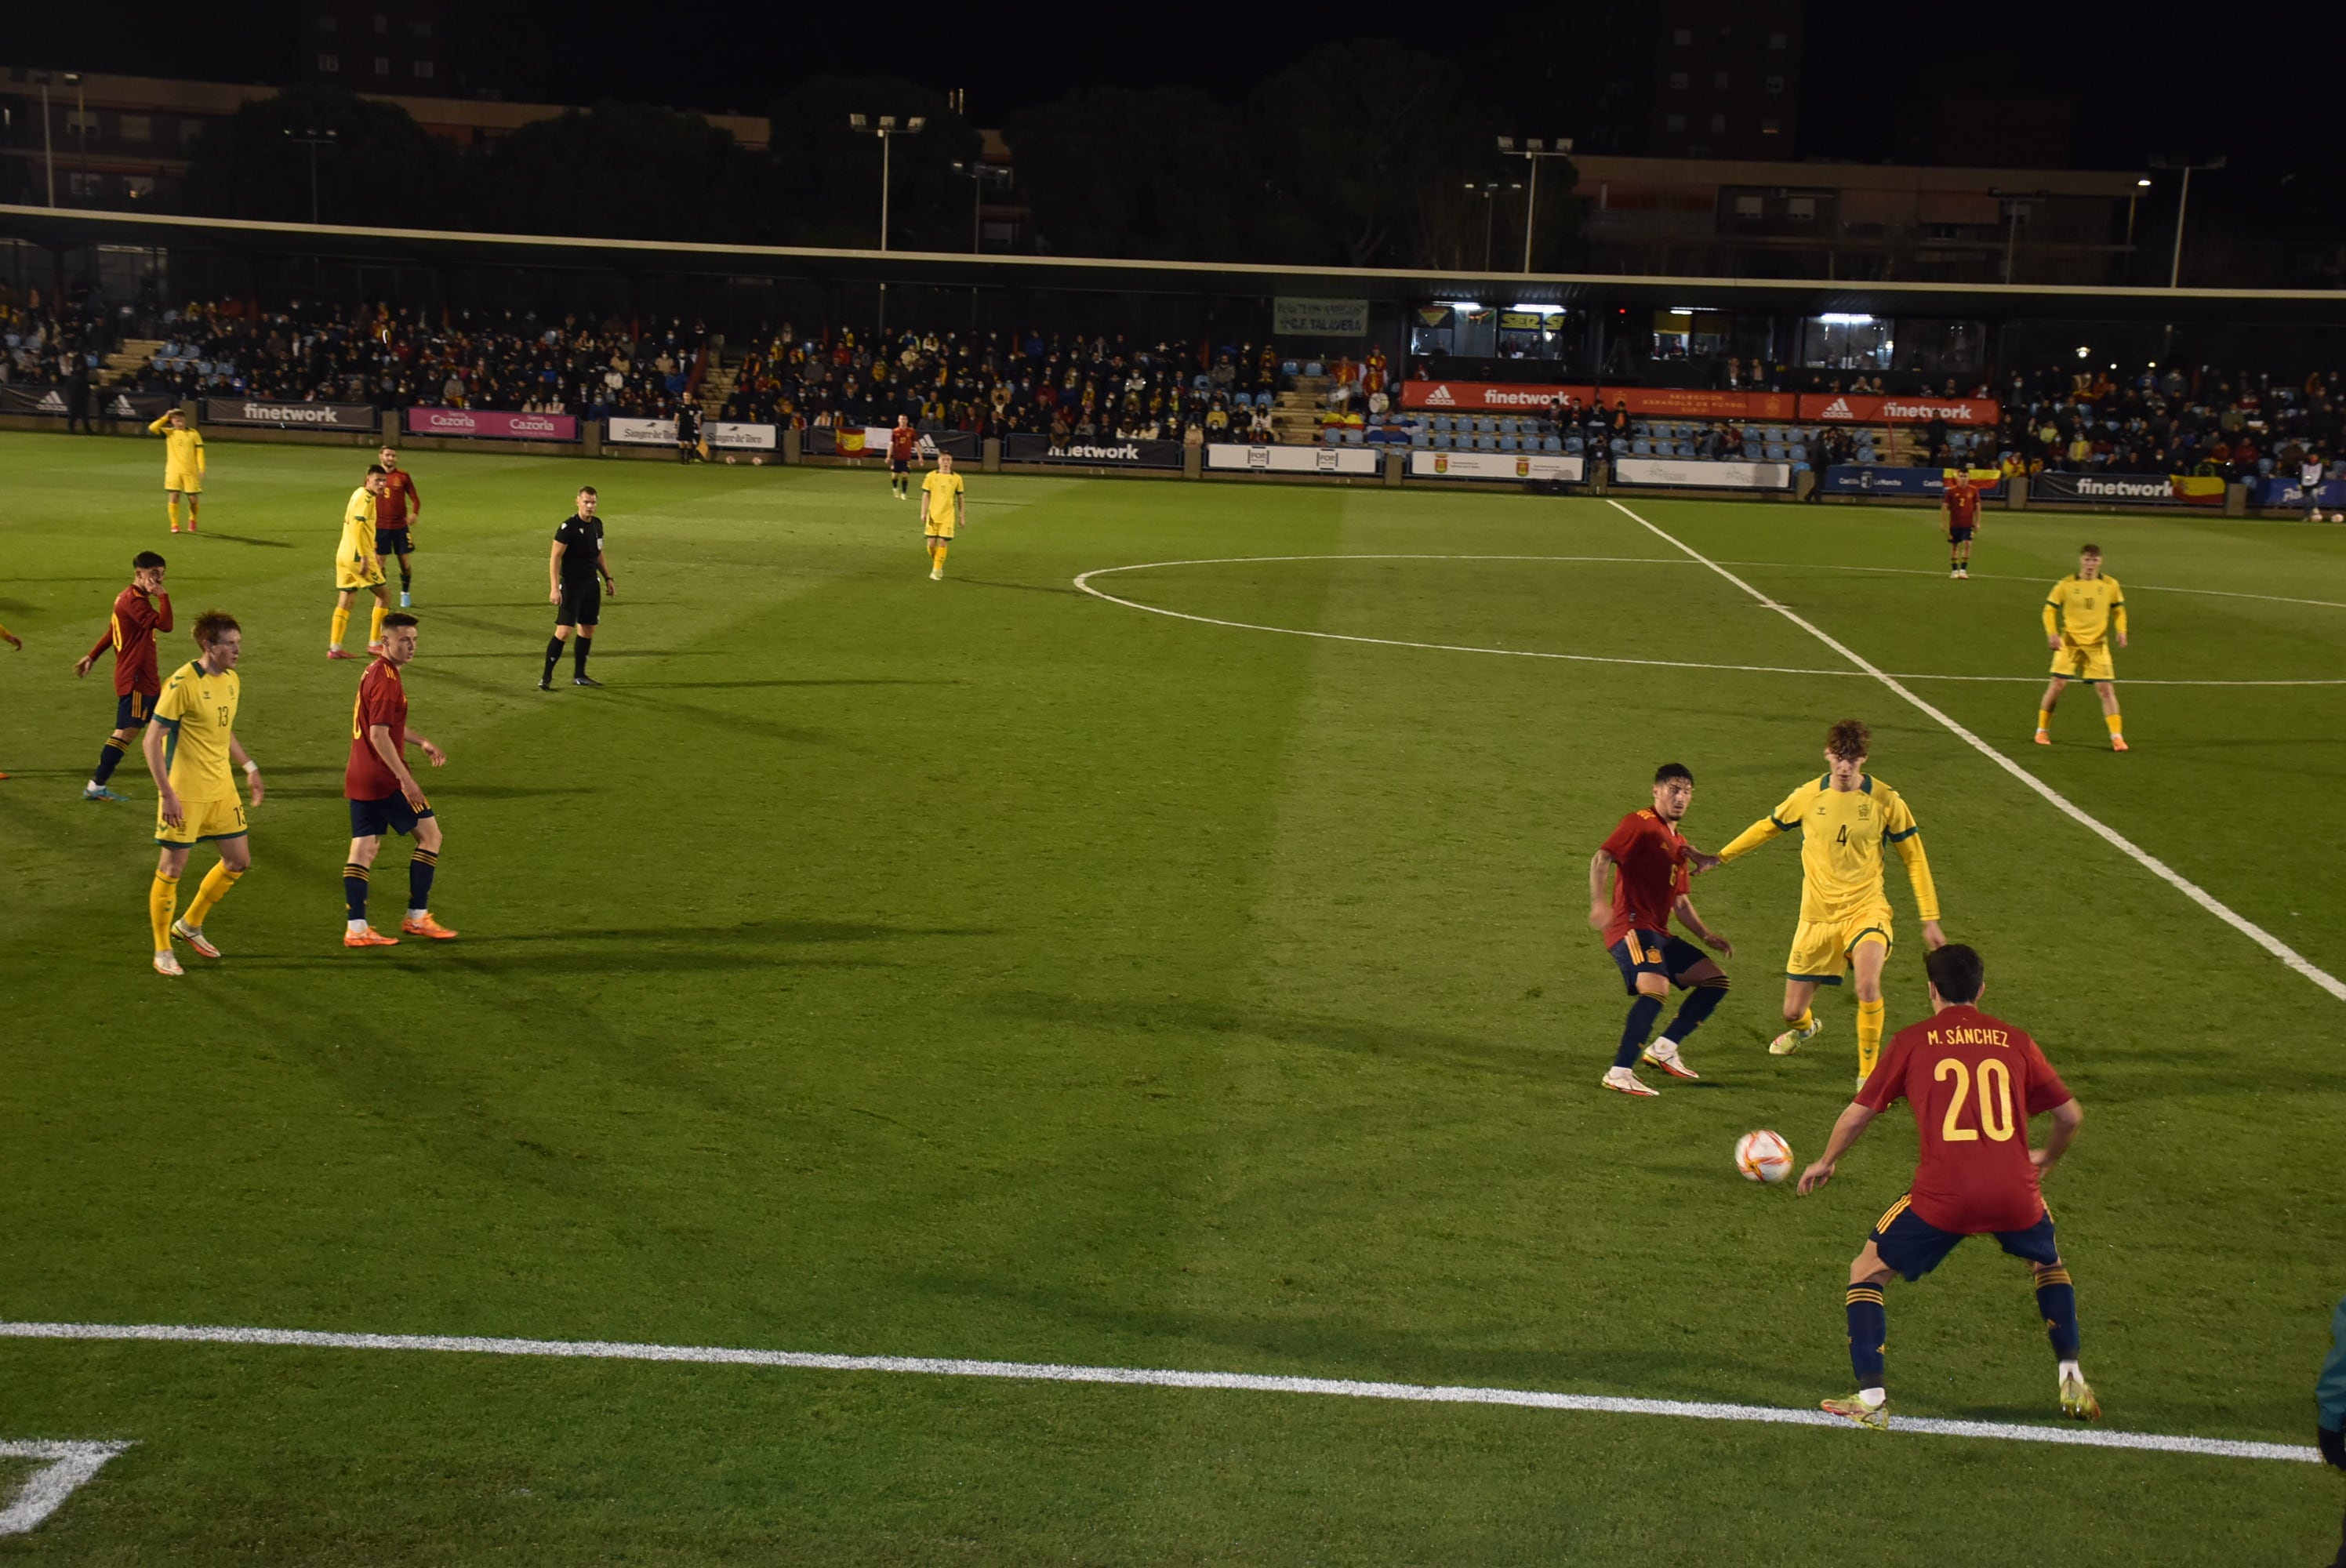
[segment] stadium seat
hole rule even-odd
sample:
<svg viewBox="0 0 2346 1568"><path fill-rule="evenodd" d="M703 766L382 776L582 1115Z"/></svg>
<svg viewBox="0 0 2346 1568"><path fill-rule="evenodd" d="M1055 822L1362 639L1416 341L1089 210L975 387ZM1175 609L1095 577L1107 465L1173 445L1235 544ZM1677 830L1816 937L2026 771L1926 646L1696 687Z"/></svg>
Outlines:
<svg viewBox="0 0 2346 1568"><path fill-rule="evenodd" d="M1795 463L1805 466L1809 454L1809 448L1804 443L1793 443L1788 449L1791 458Z"/></svg>
<svg viewBox="0 0 2346 1568"><path fill-rule="evenodd" d="M1586 443L1580 435L1575 434L1563 439L1563 451L1572 454L1584 454L1586 450Z"/></svg>
<svg viewBox="0 0 2346 1568"><path fill-rule="evenodd" d="M1349 429L1343 432L1343 440L1347 445L1362 445L1365 442L1365 435L1361 430Z"/></svg>
<svg viewBox="0 0 2346 1568"><path fill-rule="evenodd" d="M1637 437L1631 443L1631 452L1637 455L1651 455L1652 447L1650 440L1645 437Z"/></svg>
<svg viewBox="0 0 2346 1568"><path fill-rule="evenodd" d="M1430 446L1432 439L1428 433L1421 429L1410 433L1409 443L1415 448L1425 448Z"/></svg>
<svg viewBox="0 0 2346 1568"><path fill-rule="evenodd" d="M1521 449L1521 443L1518 437L1512 433L1504 433L1497 438L1499 450L1503 452L1515 452Z"/></svg>
<svg viewBox="0 0 2346 1568"><path fill-rule="evenodd" d="M1304 368L1304 374L1309 377L1321 377L1324 372L1324 367L1321 361L1308 361Z"/></svg>
<svg viewBox="0 0 2346 1568"><path fill-rule="evenodd" d="M1283 374L1290 379L1300 374L1299 361L1288 361L1282 362L1281 370Z"/></svg>
<svg viewBox="0 0 2346 1568"><path fill-rule="evenodd" d="M1549 453L1561 453L1563 447L1562 439L1555 435L1551 434L1537 438L1540 451Z"/></svg>
<svg viewBox="0 0 2346 1568"><path fill-rule="evenodd" d="M1626 438L1616 436L1609 441L1609 451L1616 455L1627 455L1630 450L1630 442Z"/></svg>
<svg viewBox="0 0 2346 1568"><path fill-rule="evenodd" d="M1764 451L1765 461L1782 462L1788 459L1787 448L1780 443L1770 443L1766 444Z"/></svg>
<svg viewBox="0 0 2346 1568"><path fill-rule="evenodd" d="M1489 452L1497 450L1497 436L1489 434L1483 434L1475 437L1475 450Z"/></svg>

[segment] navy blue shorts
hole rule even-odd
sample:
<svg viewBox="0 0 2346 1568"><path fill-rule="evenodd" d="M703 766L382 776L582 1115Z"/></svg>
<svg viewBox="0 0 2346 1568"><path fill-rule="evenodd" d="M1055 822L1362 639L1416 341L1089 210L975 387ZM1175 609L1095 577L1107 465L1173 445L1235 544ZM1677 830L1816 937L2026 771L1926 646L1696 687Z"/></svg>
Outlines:
<svg viewBox="0 0 2346 1568"><path fill-rule="evenodd" d="M1951 526L1948 531L1949 539L1953 543L1969 543L1974 535L1974 526Z"/></svg>
<svg viewBox="0 0 2346 1568"><path fill-rule="evenodd" d="M1879 1220L1870 1237L1882 1261L1911 1283L1932 1271L1965 1238L1964 1234L1943 1230L1922 1219L1912 1208L1911 1196L1903 1196ZM1992 1232L2004 1252L2034 1263L2050 1266L2059 1262L2054 1223L2048 1207L2035 1225L2022 1230Z"/></svg>
<svg viewBox="0 0 2346 1568"><path fill-rule="evenodd" d="M419 820L436 815L429 807L418 813L410 806L403 794L395 792L379 799L349 801L352 838L380 838L389 831L412 836Z"/></svg>
<svg viewBox="0 0 2346 1568"><path fill-rule="evenodd" d="M1635 929L1606 949L1621 970L1628 993L1637 994L1639 974L1657 974L1683 988L1688 983L1678 978L1708 957L1700 949L1675 935L1646 929Z"/></svg>
<svg viewBox="0 0 2346 1568"><path fill-rule="evenodd" d="M142 728L149 721L156 698L149 694L135 693L118 696L115 726L116 729L137 729Z"/></svg>
<svg viewBox="0 0 2346 1568"><path fill-rule="evenodd" d="M403 527L380 527L376 534L377 554L386 557L409 555L413 553L408 528Z"/></svg>

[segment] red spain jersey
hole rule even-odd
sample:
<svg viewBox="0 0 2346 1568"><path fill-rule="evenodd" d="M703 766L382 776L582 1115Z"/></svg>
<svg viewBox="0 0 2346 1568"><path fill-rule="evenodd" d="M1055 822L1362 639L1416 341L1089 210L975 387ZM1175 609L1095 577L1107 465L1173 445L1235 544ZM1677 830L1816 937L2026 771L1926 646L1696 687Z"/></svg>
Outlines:
<svg viewBox="0 0 2346 1568"><path fill-rule="evenodd" d="M381 799L400 792L400 782L374 748L369 736L374 725L387 726L393 751L404 761L405 725L408 705L397 667L380 657L372 663L361 679L353 711L352 748L345 779L345 798L362 800Z"/></svg>
<svg viewBox="0 0 2346 1568"><path fill-rule="evenodd" d="M1663 821L1652 809L1645 809L1626 815L1602 846L1618 866L1613 895L1613 912L1604 931L1604 943L1609 948L1634 928L1667 932L1673 903L1688 891L1690 874L1685 841L1673 824Z"/></svg>
<svg viewBox="0 0 2346 1568"><path fill-rule="evenodd" d="M892 427L889 435L889 456L892 461L910 462L917 450L918 433L908 426Z"/></svg>
<svg viewBox="0 0 2346 1568"><path fill-rule="evenodd" d="M1947 482L1943 493L1949 527L1975 527L1980 496L1975 486L1966 479Z"/></svg>
<svg viewBox="0 0 2346 1568"><path fill-rule="evenodd" d="M111 648L115 656L114 684L117 697L138 693L153 697L161 692L154 634L174 629L169 596L159 595L159 607L135 585L121 591L112 607L108 629L88 651L93 660Z"/></svg>
<svg viewBox="0 0 2346 1568"><path fill-rule="evenodd" d="M1911 1189L1912 1209L1923 1220L1943 1230L1967 1235L2028 1228L2045 1213L2036 1169L2029 1158L2028 1119L2063 1105L2073 1097L2030 1036L1973 1006L1953 1006L1899 1032L1855 1102L1879 1113L1903 1097L1912 1108L1919 1133L1919 1160Z"/></svg>
<svg viewBox="0 0 2346 1568"><path fill-rule="evenodd" d="M420 494L410 473L403 468L392 471L387 476L385 491L377 498L377 530L407 527L411 511L420 507Z"/></svg>

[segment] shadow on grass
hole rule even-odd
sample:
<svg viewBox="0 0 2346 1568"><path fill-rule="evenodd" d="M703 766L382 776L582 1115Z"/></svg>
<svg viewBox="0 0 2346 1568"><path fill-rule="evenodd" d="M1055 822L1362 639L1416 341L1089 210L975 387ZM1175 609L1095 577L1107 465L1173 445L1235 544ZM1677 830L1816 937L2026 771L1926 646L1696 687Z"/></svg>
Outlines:
<svg viewBox="0 0 2346 1568"><path fill-rule="evenodd" d="M290 549L295 547L291 541L238 535L204 529L193 535L199 539L209 539L259 547L283 548Z"/></svg>
<svg viewBox="0 0 2346 1568"><path fill-rule="evenodd" d="M722 926L683 925L528 932L486 939L471 946L566 943L720 942L765 945L814 944L886 941L908 938L991 936L998 933L991 928L935 928L895 926L878 923L810 920L769 920Z"/></svg>
<svg viewBox="0 0 2346 1568"><path fill-rule="evenodd" d="M878 677L858 678L810 678L743 679L700 681L662 681L632 683L632 689L714 689L731 688L933 686L964 685L967 682L954 678Z"/></svg>
<svg viewBox="0 0 2346 1568"><path fill-rule="evenodd" d="M946 580L971 585L1003 588L1080 597L1091 597L1071 585L1058 585L1008 582L971 577L950 577Z"/></svg>

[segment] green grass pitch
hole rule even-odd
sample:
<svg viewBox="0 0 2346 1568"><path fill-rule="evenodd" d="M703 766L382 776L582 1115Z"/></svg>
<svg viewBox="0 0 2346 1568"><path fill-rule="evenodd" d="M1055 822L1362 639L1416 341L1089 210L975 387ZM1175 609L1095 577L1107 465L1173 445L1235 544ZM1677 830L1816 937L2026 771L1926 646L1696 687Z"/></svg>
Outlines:
<svg viewBox="0 0 2346 1568"><path fill-rule="evenodd" d="M349 713L360 666L324 661L331 549L362 453L216 443L200 539L164 535L158 443L0 434L0 615L28 644L0 664L0 1319L515 1336L1276 1373L1803 1406L1848 1388L1840 1294L1848 1258L1912 1168L1902 1109L1810 1200L1734 1176L1733 1137L1772 1125L1810 1158L1851 1088L1852 1009L1828 993L1825 1034L1795 1059L1768 1058L1799 875L1790 843L1697 883L1705 915L1738 942L1729 1003L1687 1050L1707 1079L1637 1103L1596 1089L1624 1011L1619 980L1583 921L1586 858L1664 759L1696 770L1690 837L1715 847L1817 771L1825 724L1853 713L1922 818L1951 933L1987 954L1991 1008L2034 1031L2089 1111L2080 1145L2049 1185L2080 1292L2087 1367L2117 1428L2306 1444L2329 1308L2346 1284L2341 1005L1865 677L1588 663L1276 635L1146 614L1076 590L1093 567L1276 555L1103 576L1104 592L1209 618L1408 642L1833 672L1829 649L1597 499L972 475L971 524L939 585L882 475L423 453L413 722L454 754L428 781L448 832L434 905L464 940L351 953L338 944ZM0 1339L0 1440L136 1441L0 1563L1670 1563L1863 1555L1868 1562L2310 1563L2336 1538L2341 1489L2318 1466L1913 1435L1253 1393L412 1353ZM1989 514L1969 583L1949 583L1933 516L1922 512L1633 499L1631 506L1895 674L2012 677L1917 684L1955 719L2331 973L2346 972L2345 687L2153 684L2346 676L2346 530L2216 518ZM138 548L165 551L180 621L219 605L246 626L242 734L273 786L252 821L256 868L209 923L229 956L166 983L147 967L152 787L132 757L120 808L77 798L112 717L103 673L71 678ZM2017 1267L1976 1244L1891 1300L1891 1386L1904 1414L2051 1422L2053 1369ZM2049 752L2031 747L2043 589L2096 538L2134 614L2122 758L2073 687ZM602 486L616 572L592 691L536 692L547 538L582 478ZM1923 1009L1913 904L1893 867L1892 1026ZM376 900L396 913L405 849L389 847Z"/></svg>

